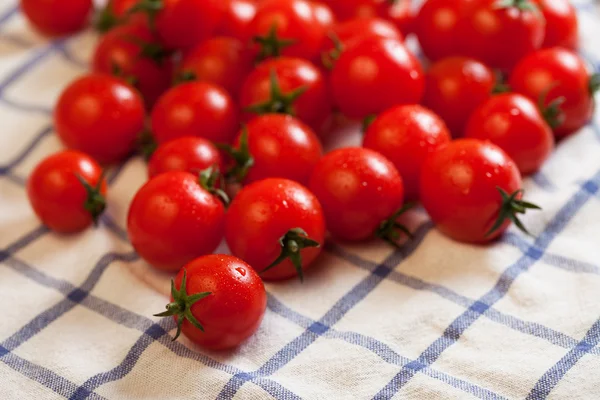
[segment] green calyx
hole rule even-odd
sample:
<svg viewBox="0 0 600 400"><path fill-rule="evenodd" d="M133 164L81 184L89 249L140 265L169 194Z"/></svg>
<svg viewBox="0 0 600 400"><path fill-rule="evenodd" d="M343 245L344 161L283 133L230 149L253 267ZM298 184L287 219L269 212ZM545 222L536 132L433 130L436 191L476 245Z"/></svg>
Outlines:
<svg viewBox="0 0 600 400"><path fill-rule="evenodd" d="M82 177L81 175L77 174L76 177L86 190L87 196L85 200L83 205L85 210L90 213L94 224L97 226L98 220L104 211L106 207L106 201L104 197L101 193L101 190L104 179L105 172L103 171L95 186L93 186Z"/></svg>
<svg viewBox="0 0 600 400"><path fill-rule="evenodd" d="M130 75L125 74L125 73L120 65L113 61L111 69L111 74L116 77L120 78L125 81L125 82L131 86L136 87L139 82L136 76Z"/></svg>
<svg viewBox="0 0 600 400"><path fill-rule="evenodd" d="M188 82L192 82L197 80L197 75L192 71L183 71L179 73L178 73L173 83L176 85L182 84Z"/></svg>
<svg viewBox="0 0 600 400"><path fill-rule="evenodd" d="M589 83L589 87L590 95L593 96L600 90L600 73L595 73L590 76Z"/></svg>
<svg viewBox="0 0 600 400"><path fill-rule="evenodd" d="M563 124L565 117L563 112L561 106L565 101L565 97L559 97L553 100L549 103L545 105L548 94L552 88L558 84L555 82L548 86L540 95L538 102L538 108L544 119L549 126L553 129L558 127Z"/></svg>
<svg viewBox="0 0 600 400"><path fill-rule="evenodd" d="M303 282L304 277L303 276L301 252L302 249L310 247L320 247L320 243L309 238L306 232L300 228L295 228L290 230L278 240L281 246L281 252L277 259L263 270L261 274L275 267L285 260L289 258L296 271L301 282Z"/></svg>
<svg viewBox="0 0 600 400"><path fill-rule="evenodd" d="M105 7L96 14L93 25L98 32L104 33L121 24L123 21L114 14L110 1Z"/></svg>
<svg viewBox="0 0 600 400"><path fill-rule="evenodd" d="M397 247L399 246L397 242L403 232L408 238L412 239L413 237L412 233L403 225L397 222L398 218L407 211L414 207L414 203L406 203L386 220L382 221L378 229L376 230L375 235L380 238Z"/></svg>
<svg viewBox="0 0 600 400"><path fill-rule="evenodd" d="M377 115L375 114L370 114L363 119L362 124L362 132L365 133L371 125L377 118Z"/></svg>
<svg viewBox="0 0 600 400"><path fill-rule="evenodd" d="M328 70L332 69L335 63L339 58L343 52L344 48L342 43L338 37L334 32L329 32L328 36L334 45L333 49L327 52L323 52L321 56L321 62Z"/></svg>
<svg viewBox="0 0 600 400"><path fill-rule="evenodd" d="M239 147L237 148L227 144L216 144L217 148L227 153L234 162L234 165L227 171L226 176L230 181L242 183L248 173L250 168L254 165L254 159L250 152L248 141L248 131L246 126L243 126L239 141Z"/></svg>
<svg viewBox="0 0 600 400"><path fill-rule="evenodd" d="M230 202L228 195L221 189L216 187L219 182L221 187L224 186L224 182L222 180L222 176L220 172L217 167L212 166L200 172L199 177L199 183L201 187L210 193L215 196L226 206L228 206Z"/></svg>
<svg viewBox="0 0 600 400"><path fill-rule="evenodd" d="M536 4L529 0L501 0L496 3L495 9L517 8L520 11L532 11L536 12L540 10L539 9Z"/></svg>
<svg viewBox="0 0 600 400"><path fill-rule="evenodd" d="M252 40L260 46L259 54L257 61L261 61L267 58L272 57L277 57L281 56L281 51L285 48L295 44L298 41L294 39L280 39L277 34L277 26L273 24L266 36L255 36Z"/></svg>
<svg viewBox="0 0 600 400"><path fill-rule="evenodd" d="M149 23L151 28L155 30L155 25L156 15L164 8L164 4L163 0L141 0L133 6L128 12L128 16L129 15L139 12L143 12L148 15Z"/></svg>
<svg viewBox="0 0 600 400"><path fill-rule="evenodd" d="M149 59L155 63L160 67L162 67L166 58L170 56L170 52L167 51L164 47L157 43L149 42L142 39L133 35L127 35L122 38L130 43L134 44L140 48L137 58L140 59Z"/></svg>
<svg viewBox="0 0 600 400"><path fill-rule="evenodd" d="M286 114L295 116L294 103L307 89L307 86L302 86L285 94L282 93L277 76L273 68L270 72L270 99L264 102L252 105L246 108L245 111L257 114L259 115L271 113Z"/></svg>
<svg viewBox="0 0 600 400"><path fill-rule="evenodd" d="M148 161L156 150L158 145L151 132L149 129L145 129L138 135L137 144L137 149L138 153L142 155L145 160Z"/></svg>
<svg viewBox="0 0 600 400"><path fill-rule="evenodd" d="M524 191L520 189L510 194L505 191L502 188L496 187L502 198L502 202L497 219L493 226L489 230L486 234L486 236L490 236L492 234L504 224L506 220L510 220L523 232L528 235L530 234L518 217L518 214L525 214L528 209L533 209L540 210L541 208L535 204L518 199L523 195Z"/></svg>
<svg viewBox="0 0 600 400"><path fill-rule="evenodd" d="M174 280L171 280L171 293L173 300L172 302L166 305L166 311L153 315L160 317L168 317L173 316L177 317L177 331L172 341L174 341L181 335L181 328L184 320L188 320L192 325L204 333L204 328L192 313L191 308L196 302L212 294L211 292L205 292L188 295L186 288L187 271L184 268L180 289L176 291Z"/></svg>

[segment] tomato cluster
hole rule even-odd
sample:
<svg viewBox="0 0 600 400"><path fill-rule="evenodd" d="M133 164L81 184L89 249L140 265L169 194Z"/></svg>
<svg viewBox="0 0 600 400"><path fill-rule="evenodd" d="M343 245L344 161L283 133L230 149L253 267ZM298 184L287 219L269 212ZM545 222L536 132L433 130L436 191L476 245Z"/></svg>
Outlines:
<svg viewBox="0 0 600 400"><path fill-rule="evenodd" d="M28 193L34 211L49 228L62 233L78 232L96 221L106 207L107 186L100 166L120 163L137 151L148 157L148 178L130 205L127 223L129 239L140 256L156 269L178 274L172 284L172 299L161 316L174 316L179 332L209 349L234 347L257 330L267 305L263 280L300 279L319 256L327 235L335 240L360 241L378 237L395 245L411 232L398 221L414 201L421 203L441 232L458 241L483 244L501 235L511 223L526 232L518 215L539 207L523 199L522 176L536 172L554 150L555 140L571 135L589 121L595 109L593 94L600 82L577 53L577 16L568 0L428 0L414 13L410 0L111 0L95 21L103 33L94 52L92 72L67 86L55 108L55 129L67 149L42 161L28 179ZM48 35L64 35L85 27L92 10L92 0L71 0L67 10L55 0L39 1L21 0L23 12L39 31ZM363 146L323 151L335 124L363 120ZM406 47L405 37L415 34L428 61L428 68ZM224 239L233 256L211 254Z"/></svg>

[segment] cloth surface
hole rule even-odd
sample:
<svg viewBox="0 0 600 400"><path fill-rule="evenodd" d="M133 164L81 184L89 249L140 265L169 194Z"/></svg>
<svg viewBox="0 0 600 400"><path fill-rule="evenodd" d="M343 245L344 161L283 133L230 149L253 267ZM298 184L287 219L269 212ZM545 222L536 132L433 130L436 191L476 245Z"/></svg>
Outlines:
<svg viewBox="0 0 600 400"><path fill-rule="evenodd" d="M472 246L454 242L439 234L421 210L412 213L407 222L416 237L397 250L381 241L357 245L328 244L318 265L306 276L305 284L295 281L267 285L268 307L261 329L237 350L214 353L201 350L182 337L173 343L174 321L150 316L165 307L171 277L157 272L139 259L126 239L125 224L128 204L147 176L143 161L137 158L109 171L110 189L108 210L99 227L74 236L57 236L43 227L30 210L25 191L25 180L38 161L62 148L52 127L52 107L60 91L75 77L85 72L96 37L91 31L51 43L33 33L17 10L15 0L1 0L0 5L0 343L0 399L311 399L600 399L600 189L600 119L560 144L542 171L524 182L528 198L545 209L523 217L534 237L526 237L513 228L492 246ZM597 70L600 57L599 3L579 2L583 54Z"/></svg>

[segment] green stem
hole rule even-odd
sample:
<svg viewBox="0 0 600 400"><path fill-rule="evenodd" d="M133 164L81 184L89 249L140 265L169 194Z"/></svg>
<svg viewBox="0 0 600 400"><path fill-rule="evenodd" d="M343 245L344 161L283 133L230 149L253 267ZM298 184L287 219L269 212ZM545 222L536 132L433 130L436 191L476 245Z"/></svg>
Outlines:
<svg viewBox="0 0 600 400"><path fill-rule="evenodd" d="M304 280L302 265L301 250L308 247L320 247L320 243L309 238L306 232L300 228L295 228L289 230L286 234L279 239L279 241L281 248L281 253L271 264L261 271L261 274L275 267L285 260L289 258L296 271L301 282Z"/></svg>

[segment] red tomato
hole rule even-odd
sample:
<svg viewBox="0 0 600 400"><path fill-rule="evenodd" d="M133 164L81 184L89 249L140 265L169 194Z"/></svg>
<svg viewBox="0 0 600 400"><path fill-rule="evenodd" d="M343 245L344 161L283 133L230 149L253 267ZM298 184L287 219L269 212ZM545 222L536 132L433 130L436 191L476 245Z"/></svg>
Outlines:
<svg viewBox="0 0 600 400"><path fill-rule="evenodd" d="M449 57L434 63L427 72L425 94L423 104L438 114L444 121L455 137L463 136L465 124L473 111L476 107L491 96L494 88L496 79L493 71L485 65L473 59L462 57Z"/></svg>
<svg viewBox="0 0 600 400"><path fill-rule="evenodd" d="M170 171L186 171L191 173L197 175L202 171L214 166L220 171L223 171L223 164L220 153L214 145L209 141L203 138L191 136L189 137L182 137L165 143L158 147L150 159L148 165L148 172L150 179L162 173Z"/></svg>
<svg viewBox="0 0 600 400"><path fill-rule="evenodd" d="M410 26L413 18L411 11L411 0L329 0L329 4L337 17L342 21L359 18L384 18L393 22L403 34L408 34L411 28Z"/></svg>
<svg viewBox="0 0 600 400"><path fill-rule="evenodd" d="M335 22L335 17L331 9L327 4L317 1L311 1L312 5L314 14L318 22L324 31L325 33L334 26Z"/></svg>
<svg viewBox="0 0 600 400"><path fill-rule="evenodd" d="M67 2L63 0L20 0L20 6L23 13L27 19L40 33L50 36L58 36L76 32L84 28L88 21L92 11L93 5L92 0L71 0Z"/></svg>
<svg viewBox="0 0 600 400"><path fill-rule="evenodd" d="M402 178L392 163L379 153L365 148L341 148L326 154L315 167L310 180L309 187L322 204L328 229L333 236L338 239L356 241L365 240L377 235L389 240L398 238L393 226L398 212L403 205L404 193Z"/></svg>
<svg viewBox="0 0 600 400"><path fill-rule="evenodd" d="M306 0L265 0L259 6L255 17L250 28L250 32L257 46L257 51L261 59L283 55L293 57L299 57L314 61L318 58L325 35L325 31L316 16L312 3Z"/></svg>
<svg viewBox="0 0 600 400"><path fill-rule="evenodd" d="M511 219L520 229L525 230L517 216L530 208L539 208L533 204L522 201L521 176L517 167L510 157L498 147L492 143L475 139L458 139L442 147L428 157L422 167L421 182L421 202L440 231L451 238L463 242L481 243L489 241L501 235L510 225Z"/></svg>
<svg viewBox="0 0 600 400"><path fill-rule="evenodd" d="M100 166L91 158L83 153L68 150L53 155L40 162L32 172L27 183L27 192L30 203L34 211L44 224L54 231L62 233L72 233L81 231L95 222L105 209L105 199L107 188Z"/></svg>
<svg viewBox="0 0 600 400"><path fill-rule="evenodd" d="M276 59L267 60L260 64L247 76L240 93L240 106L250 112L246 114L245 119L248 120L252 118L252 113L284 113L293 115L309 125L318 132L331 114L331 105L326 82L322 72L318 68L308 61L296 58L281 57Z"/></svg>
<svg viewBox="0 0 600 400"><path fill-rule="evenodd" d="M157 142L161 143L184 136L200 136L215 142L229 143L234 137L238 128L238 115L236 107L233 101L226 91L220 87L206 82L190 82L173 87L159 99L152 112L152 129Z"/></svg>
<svg viewBox="0 0 600 400"><path fill-rule="evenodd" d="M171 303L166 306L168 310L155 316L173 316L178 328L174 340L178 338L181 332L192 341L205 348L213 350L220 350L235 347L253 334L259 327L266 309L267 296L262 281L249 265L235 257L217 254L219 255L209 255L195 259L183 267L171 285Z"/></svg>
<svg viewBox="0 0 600 400"><path fill-rule="evenodd" d="M574 50L578 48L578 23L577 14L575 9L569 0L536 0L537 3L545 19L546 23L545 35L542 47L546 48L558 46L568 48Z"/></svg>
<svg viewBox="0 0 600 400"><path fill-rule="evenodd" d="M377 114L397 104L406 104L419 103L423 95L424 89L424 80L422 68L419 62L406 48L400 40L373 37L364 40L343 51L331 72L331 85L334 102L343 114L351 118L363 118L371 114Z"/></svg>
<svg viewBox="0 0 600 400"><path fill-rule="evenodd" d="M545 26L543 15L531 0L507 0L499 3L498 0L480 0L470 2L467 11L461 21L459 50L461 54L475 58L494 68L510 71L519 60L528 54L540 48L544 40Z"/></svg>
<svg viewBox="0 0 600 400"><path fill-rule="evenodd" d="M141 11L146 12L154 22L158 36L166 47L170 49L188 49L209 38L214 32L219 24L224 13L224 7L220 0L163 0L159 2L153 1L139 2L138 7ZM158 4L159 9L155 10Z"/></svg>
<svg viewBox="0 0 600 400"><path fill-rule="evenodd" d="M100 73L113 74L131 81L140 92L144 98L147 108L151 109L159 96L170 87L172 79L173 63L169 55L156 43L153 35L147 26L138 24L128 24L116 28L102 36L95 51L92 63L93 70Z"/></svg>
<svg viewBox="0 0 600 400"><path fill-rule="evenodd" d="M231 171L238 181L246 184L263 179L274 177L289 179L306 185L313 168L322 155L321 145L315 133L307 126L293 116L278 114L265 114L250 121L242 130L236 141L236 147L229 150L235 163Z"/></svg>
<svg viewBox="0 0 600 400"><path fill-rule="evenodd" d="M69 85L61 95L56 106L54 114L55 127L58 135L62 141L67 147L85 152L101 163L114 163L122 160L134 149L137 137L144 128L144 107L143 100L137 92L121 80L111 76L102 74L91 74L80 78Z"/></svg>
<svg viewBox="0 0 600 400"><path fill-rule="evenodd" d="M225 215L225 206L216 196L217 190L210 186L211 179L201 180L195 175L182 171L169 171L152 178L136 194L130 206L127 223L128 234L132 245L142 258L157 269L172 272L177 271L184 265L194 259L214 251L223 238Z"/></svg>
<svg viewBox="0 0 600 400"><path fill-rule="evenodd" d="M302 281L304 272L320 254L325 234L325 223L319 200L307 189L298 183L286 179L272 178L255 182L243 188L236 196L228 209L225 234L227 243L232 253L246 261L266 280L280 280L298 276Z"/></svg>
<svg viewBox="0 0 600 400"><path fill-rule="evenodd" d="M390 160L401 174L407 199L417 200L419 195L419 186L421 167L426 157L451 140L451 136L444 122L433 112L419 105L404 105L394 107L379 115L368 128L363 142L363 146L378 152Z"/></svg>
<svg viewBox="0 0 600 400"><path fill-rule="evenodd" d="M251 38L250 27L252 20L253 20L257 10L257 6L255 0L229 0L221 23L217 29L215 34L237 39L244 43L248 42Z"/></svg>
<svg viewBox="0 0 600 400"><path fill-rule="evenodd" d="M429 59L435 61L439 59L459 54L459 49L460 39L458 34L468 0L426 0L417 15L414 26L422 51Z"/></svg>
<svg viewBox="0 0 600 400"><path fill-rule="evenodd" d="M415 20L416 16L413 11L412 0L392 0L393 4L389 7L387 15L383 16L395 24L403 35L407 35L413 32Z"/></svg>
<svg viewBox="0 0 600 400"><path fill-rule="evenodd" d="M479 106L473 113L467 125L465 136L478 139L491 141L507 153L514 161L522 174L526 175L537 171L550 155L554 147L554 140L551 129L547 124L534 103L527 98L519 94L507 93L492 97Z"/></svg>
<svg viewBox="0 0 600 400"><path fill-rule="evenodd" d="M560 48L551 48L542 50L531 54L519 62L510 77L509 84L513 90L526 96L535 102L543 101L546 108L550 107L550 112L555 111L558 104L559 113L552 116L550 121L555 135L558 139L572 134L588 123L593 115L595 106L593 97L593 93L599 88L598 75L590 75L583 60L576 54L568 50Z"/></svg>
<svg viewBox="0 0 600 400"><path fill-rule="evenodd" d="M179 77L189 80L195 79L212 83L221 86L225 89L235 98L238 94L244 80L253 68L253 59L252 55L239 40L227 37L215 37L205 41L186 53L179 68Z"/></svg>

